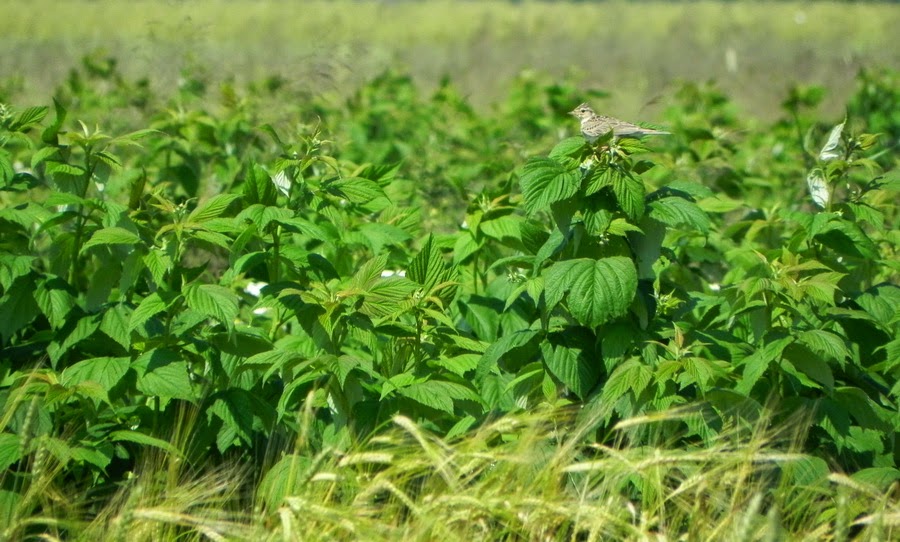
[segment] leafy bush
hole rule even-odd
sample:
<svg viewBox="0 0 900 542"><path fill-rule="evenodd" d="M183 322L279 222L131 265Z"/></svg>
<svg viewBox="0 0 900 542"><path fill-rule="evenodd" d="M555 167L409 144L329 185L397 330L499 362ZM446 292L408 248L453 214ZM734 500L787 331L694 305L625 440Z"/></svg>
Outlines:
<svg viewBox="0 0 900 542"><path fill-rule="evenodd" d="M687 85L668 114L674 135L668 140L558 138L568 103L578 103L576 86L524 78L494 116L478 114L446 83L425 99L406 77L391 73L369 83L339 110L313 100L294 111L306 124L260 123L255 94L222 87L220 112L204 109L207 88L193 84L167 106L142 83L132 84L115 75L115 64L87 64L84 72L75 72L52 106L0 109L0 335L1 339L0 511L12 539L30 530L26 518L62 507L45 489L63 479L72 491L109 498L154 453L207 474L235 462L266 472L264 507L272 513L291 491L271 493L282 452L299 445L292 457L312 474L315 458L363 448L397 417L452 441L502 416L577 407L581 414L559 424L579 430L572 447L639 450L659 443L714 450L725 438L762 423L788 424L799 412L810 420L801 445L821 476L825 461L883 489L899 478L897 437L900 358L896 160L870 127L892 134L891 111L879 109L871 93L889 93L891 74L864 73L848 119L834 127L815 120L816 91L796 88L784 104L789 116L766 130L747 132L725 96L712 87ZM113 137L92 126L91 118L135 110L148 117ZM623 422L674 409L695 413L613 436ZM78 82L89 76L114 81L107 95ZM634 481L634 497L649 504L651 487ZM498 436L498 444L522 436L513 430ZM126 98L137 85L145 94L137 101Z"/></svg>

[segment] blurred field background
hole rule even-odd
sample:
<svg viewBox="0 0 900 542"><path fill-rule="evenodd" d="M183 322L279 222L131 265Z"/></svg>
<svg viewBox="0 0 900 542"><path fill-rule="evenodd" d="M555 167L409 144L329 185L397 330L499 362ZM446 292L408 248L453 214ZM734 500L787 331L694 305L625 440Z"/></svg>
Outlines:
<svg viewBox="0 0 900 542"><path fill-rule="evenodd" d="M556 78L567 77L585 88L611 93L597 107L625 118L653 119L682 80L715 80L749 117L773 119L790 85L821 85L829 90L822 111L839 116L859 70L865 67L900 68L900 47L896 46L900 7L891 3L772 2L637 2L349 1L225 0L169 1L34 1L0 1L4 21L0 44L0 97L23 103L46 103L53 90L86 53L99 53L116 58L126 78L148 78L159 91L175 87L183 74L244 84L277 75L299 92L342 98L387 68L410 73L426 92L447 75L477 107L487 107L504 96L512 79L528 71Z"/></svg>

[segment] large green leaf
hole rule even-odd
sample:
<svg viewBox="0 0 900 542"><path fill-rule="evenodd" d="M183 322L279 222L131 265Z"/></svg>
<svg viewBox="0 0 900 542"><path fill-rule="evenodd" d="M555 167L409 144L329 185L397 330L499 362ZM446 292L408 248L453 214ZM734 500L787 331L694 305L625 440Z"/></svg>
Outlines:
<svg viewBox="0 0 900 542"><path fill-rule="evenodd" d="M124 303L120 303L106 309L103 314L100 326L100 330L126 350L131 346L130 330L129 326L130 310Z"/></svg>
<svg viewBox="0 0 900 542"><path fill-rule="evenodd" d="M874 486L879 492L887 491L892 484L900 480L900 470L893 467L875 467L863 469L850 475L855 481L865 483Z"/></svg>
<svg viewBox="0 0 900 542"><path fill-rule="evenodd" d="M232 202L242 197L239 194L223 193L214 196L201 204L191 212L188 218L189 222L202 223L217 218L223 214Z"/></svg>
<svg viewBox="0 0 900 542"><path fill-rule="evenodd" d="M48 353L51 360L55 363L73 348L77 344L91 336L99 327L100 315L86 315L76 319L73 318L67 321L65 326L60 331L60 335L66 337L60 342L53 342L48 348Z"/></svg>
<svg viewBox="0 0 900 542"><path fill-rule="evenodd" d="M549 371L581 399L585 399L590 391L597 383L602 365L594 347L596 339L586 328L573 328L565 331L551 334L541 344L541 351L546 365Z"/></svg>
<svg viewBox="0 0 900 542"><path fill-rule="evenodd" d="M604 401L610 404L617 402L624 394L631 392L637 397L647 388L653 376L653 370L636 358L630 358L614 369L605 383L603 389L601 396Z"/></svg>
<svg viewBox="0 0 900 542"><path fill-rule="evenodd" d="M26 131L30 128L40 123L45 117L50 109L46 106L33 106L25 109L11 122L6 127L11 131Z"/></svg>
<svg viewBox="0 0 900 542"><path fill-rule="evenodd" d="M534 330L524 330L509 334L501 337L490 345L484 353L478 365L475 378L479 380L489 373L497 370L498 364L501 358L512 352L529 344L541 332Z"/></svg>
<svg viewBox="0 0 900 542"><path fill-rule="evenodd" d="M466 322L471 328L474 334L478 339L486 341L495 341L500 319L500 313L503 311L504 305L502 301L495 298L480 296L470 296L460 300L460 308Z"/></svg>
<svg viewBox="0 0 900 542"><path fill-rule="evenodd" d="M864 293L858 296L855 300L865 312L871 316L882 326L887 329L891 329L894 319L900 311L900 287L893 284L881 284L871 288Z"/></svg>
<svg viewBox="0 0 900 542"><path fill-rule="evenodd" d="M581 173L577 168L567 168L555 160L544 158L532 158L524 166L520 181L523 193L525 210L530 213L548 209L552 203L564 200L573 196L577 193L580 187Z"/></svg>
<svg viewBox="0 0 900 542"><path fill-rule="evenodd" d="M449 299L452 295L454 282L456 275L455 268L449 268L445 262L438 246L433 236L429 236L421 250L409 264L407 276L410 279L423 286L426 294L430 295L441 289L440 296L444 299Z"/></svg>
<svg viewBox="0 0 900 542"><path fill-rule="evenodd" d="M454 400L468 400L480 404L480 397L472 390L460 384L444 381L431 380L415 383L398 389L399 394L431 408L447 412L452 414L454 410Z"/></svg>
<svg viewBox="0 0 900 542"><path fill-rule="evenodd" d="M351 177L338 180L328 184L329 189L342 196L352 203L361 204L367 203L377 198L385 196L384 192L378 184L370 180L357 177Z"/></svg>
<svg viewBox="0 0 900 542"><path fill-rule="evenodd" d="M86 242L82 248L82 252L94 246L109 245L133 245L138 244L141 240L137 234L127 229L119 227L110 227L95 231L91 238Z"/></svg>
<svg viewBox="0 0 900 542"><path fill-rule="evenodd" d="M63 385L69 387L89 381L97 382L107 393L119 383L131 366L131 360L126 357L103 357L82 360L63 370L60 380Z"/></svg>
<svg viewBox="0 0 900 542"><path fill-rule="evenodd" d="M7 472L7 469L21 458L21 445L19 437L20 436L4 432L0 434L0 472Z"/></svg>
<svg viewBox="0 0 900 542"><path fill-rule="evenodd" d="M36 259L34 256L12 255L14 254L0 254L0 288L9 291L13 282L18 278L29 274Z"/></svg>
<svg viewBox="0 0 900 542"><path fill-rule="evenodd" d="M54 328L60 328L66 323L69 313L75 305L74 289L65 281L58 277L49 277L40 282L34 292L34 298L46 318Z"/></svg>
<svg viewBox="0 0 900 542"><path fill-rule="evenodd" d="M136 386L139 391L149 396L155 396L163 398L176 398L190 400L196 399L196 394L191 383L188 365L179 354L171 350L155 349L147 352L136 359L132 364L138 376Z"/></svg>
<svg viewBox="0 0 900 542"><path fill-rule="evenodd" d="M842 255L860 258L875 260L879 258L878 248L865 232L856 223L837 218L830 221L823 231L815 236L817 240L827 247Z"/></svg>
<svg viewBox="0 0 900 542"><path fill-rule="evenodd" d="M9 341L13 334L30 323L39 314L40 310L34 296L34 282L31 276L25 275L16 279L9 288L0 298L0 337L4 343Z"/></svg>
<svg viewBox="0 0 900 542"><path fill-rule="evenodd" d="M185 290L185 300L188 307L197 312L218 321L231 329L238 314L238 299L235 293L224 287L216 285L191 283Z"/></svg>
<svg viewBox="0 0 900 542"><path fill-rule="evenodd" d="M580 324L593 328L626 313L637 291L637 274L633 261L625 257L612 257L598 260L586 259L568 260L556 263L544 271L547 305L552 308L568 293L567 297L569 310Z"/></svg>
<svg viewBox="0 0 900 542"><path fill-rule="evenodd" d="M361 242L369 246L374 254L379 254L383 253L385 247L396 246L404 246L411 238L409 233L396 225L377 222L367 222L359 226L358 231L362 238Z"/></svg>
<svg viewBox="0 0 900 542"><path fill-rule="evenodd" d="M742 377L735 389L739 393L748 397L753 388L759 380L767 371L771 362L779 358L783 350L793 341L793 337L782 337L769 342L757 350L752 354L743 359L742 364L744 368Z"/></svg>
<svg viewBox="0 0 900 542"><path fill-rule="evenodd" d="M167 309L168 304L159 293L153 293L142 299L136 309L132 313L129 320L128 327L131 331L140 326L155 315Z"/></svg>
<svg viewBox="0 0 900 542"><path fill-rule="evenodd" d="M616 171L612 178L612 189L619 205L632 221L637 221L643 216L645 208L644 200L646 191L644 183L629 172L623 171Z"/></svg>
<svg viewBox="0 0 900 542"><path fill-rule="evenodd" d="M666 197L654 201L649 204L650 209L649 216L671 227L685 227L695 229L703 233L708 233L710 226L710 220L707 214L696 204L686 199L678 197Z"/></svg>
<svg viewBox="0 0 900 542"><path fill-rule="evenodd" d="M806 346L813 351L821 355L834 360L843 366L848 357L851 355L845 339L834 333L824 330L808 330L798 334L798 341Z"/></svg>
<svg viewBox="0 0 900 542"><path fill-rule="evenodd" d="M207 411L207 418L216 417L224 421L216 437L217 446L219 450L223 452L233 445L247 445L251 443L251 437L254 432L259 431L270 432L276 419L276 412L272 405L258 396L246 390L238 388L229 388L213 395L210 399L212 404Z"/></svg>
<svg viewBox="0 0 900 542"><path fill-rule="evenodd" d="M247 168L247 172L244 179L243 192L243 197L247 203L252 204L272 205L276 202L277 196L276 187L271 178L261 165L254 163L250 163Z"/></svg>

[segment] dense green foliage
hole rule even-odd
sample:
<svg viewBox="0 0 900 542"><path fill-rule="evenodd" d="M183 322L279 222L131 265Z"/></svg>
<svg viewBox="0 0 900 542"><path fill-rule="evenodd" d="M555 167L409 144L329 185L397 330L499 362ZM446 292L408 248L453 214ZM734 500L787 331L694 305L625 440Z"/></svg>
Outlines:
<svg viewBox="0 0 900 542"><path fill-rule="evenodd" d="M362 87L342 108L284 93L277 78L243 90L188 79L174 98L155 95L147 81L127 81L110 60L89 58L59 90L52 106L0 108L0 404L0 516L13 540L30 529L23 518L53 512L52 497L34 497L35 486L51 464L55 481L102 503L131 478L148 454L162 454L203 473L238 462L271 473L260 482L258 504L273 515L291 490L298 460L306 473L321 454L359 449L400 415L421 429L453 441L505 414L542 412L577 432L581 456L667 444L684 449L717 449L723 438L765 423L789 428L805 418L803 469L785 470L783 483L815 488L836 468L878 493L899 479L900 308L896 150L900 128L896 74L863 72L844 121L815 117L823 89L795 87L784 101L785 119L759 131L748 131L726 97L711 85L684 85L666 116L671 138L584 141L567 111L592 95L570 84L522 77L492 115L477 114L448 82L424 98L407 78L390 72ZM673 409L683 413L621 434L622 421ZM653 488L634 479L622 483L627 495L649 507ZM283 122L260 124L279 100ZM497 432L497 447L519 435L513 427ZM556 474L574 478L590 465Z"/></svg>

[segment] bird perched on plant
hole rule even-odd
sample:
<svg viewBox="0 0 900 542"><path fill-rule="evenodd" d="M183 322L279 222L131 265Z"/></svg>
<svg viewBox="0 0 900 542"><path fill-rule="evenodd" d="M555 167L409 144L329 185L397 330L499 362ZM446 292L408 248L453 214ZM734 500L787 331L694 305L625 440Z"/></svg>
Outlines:
<svg viewBox="0 0 900 542"><path fill-rule="evenodd" d="M581 133L591 144L604 134L612 132L614 138L623 137L640 137L646 135L669 135L670 132L646 128L611 117L596 114L588 104L583 103L569 113L581 120Z"/></svg>

